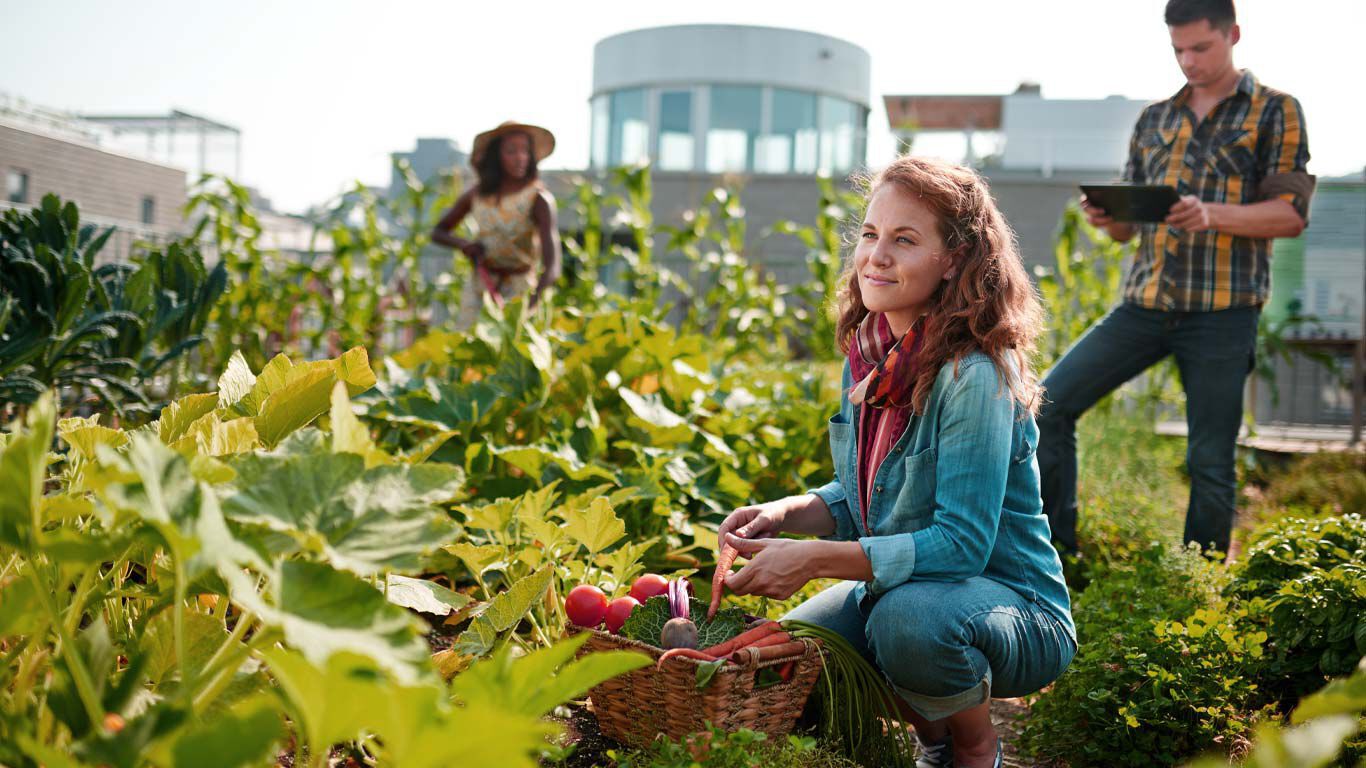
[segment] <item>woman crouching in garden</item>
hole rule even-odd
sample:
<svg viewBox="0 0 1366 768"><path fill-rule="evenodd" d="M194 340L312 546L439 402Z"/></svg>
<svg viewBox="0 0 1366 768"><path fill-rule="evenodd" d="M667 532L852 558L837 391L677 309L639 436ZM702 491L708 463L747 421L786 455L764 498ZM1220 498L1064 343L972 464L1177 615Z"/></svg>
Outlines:
<svg viewBox="0 0 1366 768"><path fill-rule="evenodd" d="M879 668L898 694L922 748L918 766L1000 766L1002 749L989 717L989 698L1021 696L1043 688L1064 672L1077 648L1067 589L1041 505L1034 414L1041 394L1028 360L1041 326L1041 310L1009 229L981 177L966 168L922 159L901 158L867 182L867 208L841 298L837 344L847 354L839 412L828 423L836 479L810 493L735 510L721 525L720 536L750 560L725 582L734 592L787 599L815 577L847 580L812 597L785 617L820 624L841 634ZM781 532L819 536L822 540L772 538Z"/></svg>
<svg viewBox="0 0 1366 768"><path fill-rule="evenodd" d="M470 259L473 270L464 287L456 326L462 330L470 328L478 317L486 292L496 302L530 293L530 306L535 307L559 277L561 257L554 198L539 181L537 164L552 152L556 141L550 131L535 125L507 122L478 135L473 142L470 159L479 182L460 196L454 206L441 218L431 233L431 241L459 250ZM451 233L468 214L474 219L474 239L463 239ZM539 277L535 274L538 261L541 266Z"/></svg>

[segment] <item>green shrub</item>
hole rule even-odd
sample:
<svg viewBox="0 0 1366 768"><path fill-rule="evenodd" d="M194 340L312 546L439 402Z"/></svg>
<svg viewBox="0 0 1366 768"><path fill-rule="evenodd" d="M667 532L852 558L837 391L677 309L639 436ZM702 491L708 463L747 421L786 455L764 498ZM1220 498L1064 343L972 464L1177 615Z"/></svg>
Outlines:
<svg viewBox="0 0 1366 768"><path fill-rule="evenodd" d="M1220 596L1224 572L1193 551L1157 544L1135 553L1128 563L1115 565L1104 579L1095 580L1078 598L1074 610L1081 648L1067 672L1036 702L1022 736L1022 747L1038 759L1063 758L1073 766L1131 766L1168 765L1219 744L1229 745L1246 736L1257 717L1250 711L1256 686L1240 672L1262 652L1263 635L1242 633L1245 611Z"/></svg>
<svg viewBox="0 0 1366 768"><path fill-rule="evenodd" d="M1261 501L1270 508L1301 507L1336 514L1366 509L1366 453L1322 453L1304 456L1262 478Z"/></svg>
<svg viewBox="0 0 1366 768"><path fill-rule="evenodd" d="M662 738L648 749L619 755L614 750L607 753L617 760L617 768L761 768L856 768L857 764L818 744L816 739L808 736L790 735L782 739L769 740L768 735L744 729L729 733L711 726L709 730L675 741Z"/></svg>
<svg viewBox="0 0 1366 768"><path fill-rule="evenodd" d="M1356 514L1318 519L1292 517L1275 521L1258 530L1228 589L1229 594L1247 602L1253 616L1269 635L1267 660L1257 668L1266 696L1287 709L1303 695L1322 686L1326 678L1348 674L1366 650L1366 518Z"/></svg>

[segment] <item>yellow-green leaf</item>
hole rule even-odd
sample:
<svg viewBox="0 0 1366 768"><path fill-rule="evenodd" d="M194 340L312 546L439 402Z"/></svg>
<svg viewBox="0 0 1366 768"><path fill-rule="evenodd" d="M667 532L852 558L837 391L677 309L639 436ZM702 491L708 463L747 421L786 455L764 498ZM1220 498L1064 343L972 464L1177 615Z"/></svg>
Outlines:
<svg viewBox="0 0 1366 768"><path fill-rule="evenodd" d="M373 387L376 382L376 377L369 363L368 352L365 347L359 346L349 350L336 359L330 362L338 380L346 384L350 396L355 396Z"/></svg>
<svg viewBox="0 0 1366 768"><path fill-rule="evenodd" d="M293 431L307 425L328 409L330 402L330 391L336 380L334 371L329 367L318 367L305 371L269 395L261 405L259 414L255 418L256 431L266 446L272 448Z"/></svg>
<svg viewBox="0 0 1366 768"><path fill-rule="evenodd" d="M218 381L218 408L227 408L236 404L254 388L257 378L251 370L239 349L232 354L224 371Z"/></svg>
<svg viewBox="0 0 1366 768"><path fill-rule="evenodd" d="M99 425L100 413L84 418L77 417L61 419L57 424L57 432L60 438L70 445L78 454L87 459L94 458L97 445L109 445L115 448L121 447L127 443L127 435L120 430Z"/></svg>
<svg viewBox="0 0 1366 768"><path fill-rule="evenodd" d="M600 497L593 500L587 508L567 509L562 513L566 521L564 528L569 535L588 549L590 554L595 554L607 548L623 537L626 533L625 524L615 513L610 502L606 499Z"/></svg>
<svg viewBox="0 0 1366 768"><path fill-rule="evenodd" d="M158 435L163 442L169 445L174 443L187 433L192 425L206 415L215 410L219 401L218 395L211 393L186 396L168 405L162 410L158 424Z"/></svg>
<svg viewBox="0 0 1366 768"><path fill-rule="evenodd" d="M332 435L332 451L338 453L352 453L364 457L366 468L394 463L394 459L375 445L367 429L355 415L352 409L346 386L343 382L337 380L332 389L330 416Z"/></svg>

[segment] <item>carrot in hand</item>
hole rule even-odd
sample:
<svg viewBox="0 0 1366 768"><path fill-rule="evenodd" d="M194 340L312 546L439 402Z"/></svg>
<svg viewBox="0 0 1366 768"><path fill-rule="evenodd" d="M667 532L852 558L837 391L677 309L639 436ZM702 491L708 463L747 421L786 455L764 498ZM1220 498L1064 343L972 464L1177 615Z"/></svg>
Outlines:
<svg viewBox="0 0 1366 768"><path fill-rule="evenodd" d="M725 579L730 574L733 563L739 555L739 550L727 543L722 546L717 562L712 584L711 600L707 616L709 620L714 617L719 608L723 593Z"/></svg>

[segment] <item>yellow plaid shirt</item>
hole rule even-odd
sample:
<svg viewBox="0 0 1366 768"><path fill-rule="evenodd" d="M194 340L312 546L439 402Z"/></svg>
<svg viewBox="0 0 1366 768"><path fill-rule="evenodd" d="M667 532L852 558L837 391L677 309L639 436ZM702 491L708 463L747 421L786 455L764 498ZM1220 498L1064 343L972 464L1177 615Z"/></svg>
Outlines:
<svg viewBox="0 0 1366 768"><path fill-rule="evenodd" d="M1189 85L1170 98L1150 105L1140 115L1132 137L1124 178L1133 183L1173 185L1180 195L1195 195L1205 202L1247 204L1276 198L1288 200L1306 221L1315 179L1306 172L1309 153L1301 106L1292 96L1259 84L1250 71L1244 71L1234 93L1223 100L1198 124L1188 105ZM1271 239L1242 237L1214 231L1190 232L1158 224L1142 224L1138 252L1124 284L1125 302L1153 309L1172 311L1214 311L1235 307L1263 305L1269 295Z"/></svg>

